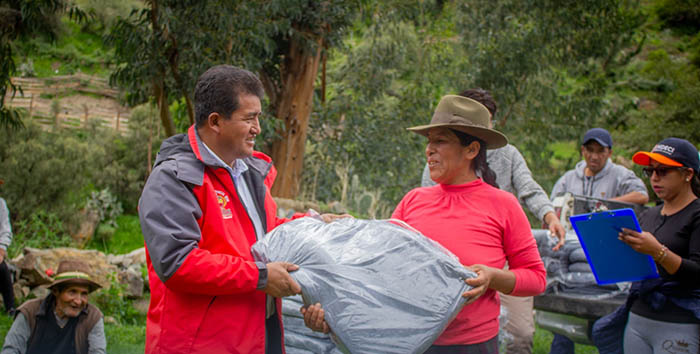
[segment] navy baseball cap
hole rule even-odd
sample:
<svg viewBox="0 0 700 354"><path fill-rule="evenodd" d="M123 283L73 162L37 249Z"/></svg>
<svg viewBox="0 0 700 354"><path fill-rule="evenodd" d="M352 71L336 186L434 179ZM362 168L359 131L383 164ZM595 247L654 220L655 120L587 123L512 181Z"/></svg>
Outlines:
<svg viewBox="0 0 700 354"><path fill-rule="evenodd" d="M665 165L680 167L687 167L693 169L697 175L700 171L700 156L695 146L685 139L671 137L663 140L655 145L651 152L647 152L641 151L634 154L633 161L638 164L646 166L650 164L650 159Z"/></svg>
<svg viewBox="0 0 700 354"><path fill-rule="evenodd" d="M582 145L584 145L590 141L593 140L597 142L602 146L608 148L612 148L613 143L612 142L612 138L609 132L602 128L592 128L586 132L583 138Z"/></svg>

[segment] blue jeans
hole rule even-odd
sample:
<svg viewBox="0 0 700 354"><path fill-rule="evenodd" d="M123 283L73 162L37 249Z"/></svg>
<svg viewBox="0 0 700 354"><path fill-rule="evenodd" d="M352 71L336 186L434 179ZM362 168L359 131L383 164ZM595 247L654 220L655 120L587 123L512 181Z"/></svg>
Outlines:
<svg viewBox="0 0 700 354"><path fill-rule="evenodd" d="M550 349L550 354L574 354L574 347L575 343L572 340L565 336L560 334L554 333L554 337Z"/></svg>

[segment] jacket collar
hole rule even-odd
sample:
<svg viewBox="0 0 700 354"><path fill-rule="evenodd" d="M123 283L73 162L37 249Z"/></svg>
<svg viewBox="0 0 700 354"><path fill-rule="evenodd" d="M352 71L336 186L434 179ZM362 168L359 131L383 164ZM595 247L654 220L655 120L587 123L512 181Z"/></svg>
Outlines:
<svg viewBox="0 0 700 354"><path fill-rule="evenodd" d="M198 160L210 167L223 168L228 168L223 161L212 153L207 147L205 147L194 125L192 125L188 131L188 137L191 148ZM265 155L255 150L252 156L241 159L243 163L247 166L247 170L254 170L264 178L267 176L272 167L272 161Z"/></svg>

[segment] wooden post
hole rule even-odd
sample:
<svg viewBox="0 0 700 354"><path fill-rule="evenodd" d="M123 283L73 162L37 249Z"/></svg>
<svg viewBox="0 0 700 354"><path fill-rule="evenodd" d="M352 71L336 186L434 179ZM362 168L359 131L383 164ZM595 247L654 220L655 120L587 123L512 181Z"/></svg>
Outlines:
<svg viewBox="0 0 700 354"><path fill-rule="evenodd" d="M33 104L33 94L30 94L30 98L29 111L29 116L30 120L32 118Z"/></svg>
<svg viewBox="0 0 700 354"><path fill-rule="evenodd" d="M88 104L83 103L84 115L83 127L87 127L87 123L89 114L89 109L87 105Z"/></svg>
<svg viewBox="0 0 700 354"><path fill-rule="evenodd" d="M116 128L115 128L118 134L119 132L120 115L121 111L119 106L117 106L117 111L116 124Z"/></svg>

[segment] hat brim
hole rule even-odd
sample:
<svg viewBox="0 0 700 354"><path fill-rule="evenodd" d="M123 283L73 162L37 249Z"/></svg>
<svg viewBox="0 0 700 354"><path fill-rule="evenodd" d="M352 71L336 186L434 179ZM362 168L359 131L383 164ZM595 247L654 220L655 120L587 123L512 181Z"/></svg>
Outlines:
<svg viewBox="0 0 700 354"><path fill-rule="evenodd" d="M681 167L684 165L680 163L661 154L650 152L641 151L634 154L632 159L636 164L646 166L650 165L651 160L657 161L659 163L670 166Z"/></svg>
<svg viewBox="0 0 700 354"><path fill-rule="evenodd" d="M595 137L591 138L590 138L583 143L582 145L586 145L588 143L592 141L594 141L601 145L602 147L607 148L612 148L612 146L607 144L607 143L600 139Z"/></svg>
<svg viewBox="0 0 700 354"><path fill-rule="evenodd" d="M94 281L88 279L76 278L69 278L67 279L63 279L55 281L47 288L52 289L57 286L62 284L69 285L83 285L88 287L90 293L102 287Z"/></svg>
<svg viewBox="0 0 700 354"><path fill-rule="evenodd" d="M495 130L481 127L459 124L440 123L436 124L423 125L407 128L410 131L427 137L430 130L439 127L444 127L454 129L476 137L484 141L487 149L495 149L503 147L508 144L508 140L505 135Z"/></svg>

